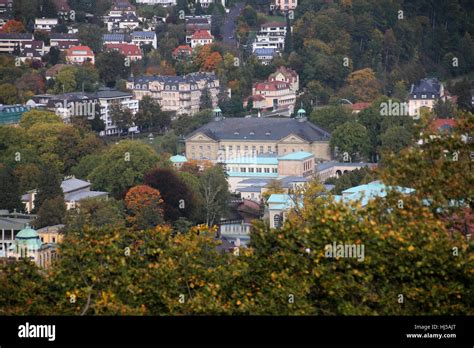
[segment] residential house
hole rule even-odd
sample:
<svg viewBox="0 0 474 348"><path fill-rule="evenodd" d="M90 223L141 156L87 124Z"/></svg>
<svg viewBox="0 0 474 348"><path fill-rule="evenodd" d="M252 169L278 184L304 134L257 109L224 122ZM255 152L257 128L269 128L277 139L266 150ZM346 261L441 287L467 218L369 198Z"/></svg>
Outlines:
<svg viewBox="0 0 474 348"><path fill-rule="evenodd" d="M134 62L142 59L142 53L140 47L134 44L108 44L104 46L107 50L111 50L116 51L128 58L130 62Z"/></svg>
<svg viewBox="0 0 474 348"><path fill-rule="evenodd" d="M448 100L448 94L443 85L435 78L424 78L416 84L412 84L409 95L408 102L408 112L410 116L414 116L419 114L420 108L425 107L432 110L436 102L440 99L444 101Z"/></svg>
<svg viewBox="0 0 474 348"><path fill-rule="evenodd" d="M281 66L277 68L276 72L273 73L269 75L268 80L268 81L273 82L277 82L275 81L289 83L290 85L291 90L295 91L296 93L299 89L299 75L293 70L284 66Z"/></svg>
<svg viewBox="0 0 474 348"><path fill-rule="evenodd" d="M126 13L119 16L110 16L106 21L107 28L109 32L118 32L126 30L126 31L130 31L140 26L140 22L138 18L135 14Z"/></svg>
<svg viewBox="0 0 474 348"><path fill-rule="evenodd" d="M131 43L132 43L141 47L145 45L149 45L155 49L157 49L157 36L155 32L153 31L135 31L131 33Z"/></svg>
<svg viewBox="0 0 474 348"><path fill-rule="evenodd" d="M60 33L51 33L50 36L50 47L55 47L59 49L60 51L64 51L74 46L79 46L80 44L76 34Z"/></svg>
<svg viewBox="0 0 474 348"><path fill-rule="evenodd" d="M254 51L254 54L260 62L264 65L269 65L278 54L277 50L273 48L259 48Z"/></svg>
<svg viewBox="0 0 474 348"><path fill-rule="evenodd" d="M264 82L258 82L254 84L252 92L252 97L256 96L260 96L264 98L264 100L260 100L259 103L254 103L253 108L263 110L274 110L289 109L293 112L296 100L296 92L292 89L292 85L288 82L276 81L266 81Z"/></svg>
<svg viewBox="0 0 474 348"><path fill-rule="evenodd" d="M214 43L213 42L214 38L208 30L197 30L192 36L190 42L191 48L195 48L198 46L203 46Z"/></svg>
<svg viewBox="0 0 474 348"><path fill-rule="evenodd" d="M88 63L95 64L95 56L92 50L87 46L73 46L66 51L66 61L70 64L81 64Z"/></svg>
<svg viewBox="0 0 474 348"><path fill-rule="evenodd" d="M164 7L177 5L176 4L177 2L177 0L136 0L137 5L138 4L155 5L160 5Z"/></svg>
<svg viewBox="0 0 474 348"><path fill-rule="evenodd" d="M180 45L174 49L172 55L174 59L179 60L185 60L191 58L193 51L191 47L187 45Z"/></svg>

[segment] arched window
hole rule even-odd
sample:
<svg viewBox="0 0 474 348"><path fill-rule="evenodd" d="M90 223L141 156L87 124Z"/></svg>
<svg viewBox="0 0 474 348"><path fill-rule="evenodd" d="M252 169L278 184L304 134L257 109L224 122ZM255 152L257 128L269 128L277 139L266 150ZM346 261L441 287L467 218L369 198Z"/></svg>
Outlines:
<svg viewBox="0 0 474 348"><path fill-rule="evenodd" d="M339 177L342 175L342 172L339 170L336 171L336 176Z"/></svg>
<svg viewBox="0 0 474 348"><path fill-rule="evenodd" d="M136 89L140 89L140 85L138 83L135 87Z"/></svg>
<svg viewBox="0 0 474 348"><path fill-rule="evenodd" d="M142 87L142 89L147 89L147 85L145 83Z"/></svg>

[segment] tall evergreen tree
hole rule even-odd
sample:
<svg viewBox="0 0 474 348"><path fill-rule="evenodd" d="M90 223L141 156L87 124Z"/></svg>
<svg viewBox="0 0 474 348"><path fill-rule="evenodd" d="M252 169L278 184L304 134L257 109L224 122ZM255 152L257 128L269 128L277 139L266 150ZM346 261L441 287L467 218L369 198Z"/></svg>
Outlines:
<svg viewBox="0 0 474 348"><path fill-rule="evenodd" d="M38 212L43 204L47 199L51 199L55 198L59 196L63 197L63 192L61 188L61 177L59 172L55 170L52 166L43 165L41 169L41 175L39 179L39 183L34 203L35 207L33 211Z"/></svg>
<svg viewBox="0 0 474 348"><path fill-rule="evenodd" d="M291 23L289 14L287 14L286 19L286 30L285 43L285 47L284 51L289 54L289 53L293 52L293 41L291 27Z"/></svg>
<svg viewBox="0 0 474 348"><path fill-rule="evenodd" d="M207 109L212 109L213 107L212 99L211 96L210 92L208 88L207 88L201 93L200 102L200 111Z"/></svg>
<svg viewBox="0 0 474 348"><path fill-rule="evenodd" d="M15 175L11 167L4 166L0 166L0 209L5 209L11 211L15 209L18 211L23 211L23 205L21 201L20 182L18 178Z"/></svg>

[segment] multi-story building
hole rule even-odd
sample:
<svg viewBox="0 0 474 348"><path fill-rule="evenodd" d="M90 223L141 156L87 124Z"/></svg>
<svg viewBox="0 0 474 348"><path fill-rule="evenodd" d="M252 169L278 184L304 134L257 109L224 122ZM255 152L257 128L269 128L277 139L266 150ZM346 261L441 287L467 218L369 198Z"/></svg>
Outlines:
<svg viewBox="0 0 474 348"><path fill-rule="evenodd" d="M130 31L136 28L140 25L140 21L136 15L131 13L126 13L120 16L110 16L106 21L108 32L123 31L125 30Z"/></svg>
<svg viewBox="0 0 474 348"><path fill-rule="evenodd" d="M0 0L0 14L5 14L11 12L12 12L13 8L13 0Z"/></svg>
<svg viewBox="0 0 474 348"><path fill-rule="evenodd" d="M35 19L34 30L37 31L52 31L58 24L58 19L56 18L37 18Z"/></svg>
<svg viewBox="0 0 474 348"><path fill-rule="evenodd" d="M290 83L278 81L267 81L265 82L261 82L254 84L252 92L252 97L259 96L264 98L263 101L260 97L259 103L254 103L254 109L267 110L272 110L291 109L291 113L293 111L296 100L296 94L294 90L292 90Z"/></svg>
<svg viewBox="0 0 474 348"><path fill-rule="evenodd" d="M0 127L1 125L18 124L23 114L24 113L30 110L30 107L26 105L6 105L0 104Z"/></svg>
<svg viewBox="0 0 474 348"><path fill-rule="evenodd" d="M408 113L410 116L414 116L418 114L420 110L420 108L425 107L431 110L434 106L437 101L441 99L445 101L448 99L447 91L445 89L442 83L441 83L435 78L426 78L419 81L416 85L412 84L409 95L408 102Z"/></svg>
<svg viewBox="0 0 474 348"><path fill-rule="evenodd" d="M254 51L254 54L257 58L263 65L267 65L270 64L278 53L276 49L270 48L259 48Z"/></svg>
<svg viewBox="0 0 474 348"><path fill-rule="evenodd" d="M33 34L29 33L0 33L0 53L4 53L13 54L16 48L19 51L22 44L34 41Z"/></svg>
<svg viewBox="0 0 474 348"><path fill-rule="evenodd" d="M255 40L252 45L252 51L255 52L255 50L263 48L272 49L280 51L284 49L285 41L285 37L283 36L271 36L267 35L257 34L255 38Z"/></svg>
<svg viewBox="0 0 474 348"><path fill-rule="evenodd" d="M271 6L270 4L270 9L273 10L277 10L286 12L287 11L291 10L295 10L298 4L298 0L273 0Z"/></svg>
<svg viewBox="0 0 474 348"><path fill-rule="evenodd" d="M83 64L89 62L87 63L95 64L95 56L92 50L87 46L73 46L66 51L66 61L70 64Z"/></svg>
<svg viewBox="0 0 474 348"><path fill-rule="evenodd" d="M118 103L124 108L128 108L135 115L139 110L139 101L135 99L132 93L123 92L116 90L110 90L104 89L97 92L97 97L99 100L101 108L101 118L105 124L105 131L101 132L101 135L111 135L116 134L122 130L117 128L113 121L109 112L112 105Z"/></svg>
<svg viewBox="0 0 474 348"><path fill-rule="evenodd" d="M330 134L303 118L263 118L253 117L251 118L218 118L194 131L185 138L186 154L187 159L206 159L218 162L225 162L225 159L252 156L250 155L274 154L282 156L301 151L313 154L316 160L331 160L331 153L329 144Z"/></svg>
<svg viewBox="0 0 474 348"><path fill-rule="evenodd" d="M213 43L214 38L208 30L198 30L196 31L195 31L191 38L190 43L192 49L197 48L195 47L211 44Z"/></svg>
<svg viewBox="0 0 474 348"><path fill-rule="evenodd" d="M193 51L191 47L187 45L180 45L174 49L172 54L174 59L180 60L184 60L189 59L192 55Z"/></svg>
<svg viewBox="0 0 474 348"><path fill-rule="evenodd" d="M136 99L140 100L145 96L149 96L157 101L161 106L164 111L170 111L178 114L188 114L192 115L198 112L200 108L200 99L203 92L209 91L214 106L217 105L217 95L219 92L219 81L214 73L206 73L200 72L182 76L154 76L130 77L127 83L127 89L132 90Z"/></svg>
<svg viewBox="0 0 474 348"><path fill-rule="evenodd" d="M192 37L195 32L199 30L204 30L211 31L212 17L213 16L207 15L200 15L198 16L186 16L185 18L186 32L186 43L190 44L191 40Z"/></svg>
<svg viewBox="0 0 474 348"><path fill-rule="evenodd" d="M262 24L260 27L260 33L261 35L272 36L281 36L285 37L287 32L287 26L285 22L269 22Z"/></svg>

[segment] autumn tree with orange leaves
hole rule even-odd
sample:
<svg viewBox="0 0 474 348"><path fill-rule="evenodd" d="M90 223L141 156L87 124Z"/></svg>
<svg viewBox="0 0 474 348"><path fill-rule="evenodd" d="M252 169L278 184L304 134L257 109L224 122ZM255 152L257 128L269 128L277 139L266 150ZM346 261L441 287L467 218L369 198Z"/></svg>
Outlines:
<svg viewBox="0 0 474 348"><path fill-rule="evenodd" d="M145 185L139 185L131 188L126 194L125 201L128 215L127 220L131 226L137 229L143 229L148 228L151 226L156 226L163 222L163 212L162 205L164 201L161 197L160 191Z"/></svg>
<svg viewBox="0 0 474 348"><path fill-rule="evenodd" d="M24 25L23 26L22 22L18 21L12 19L12 20L7 21L0 32L3 33L22 33L26 32Z"/></svg>

